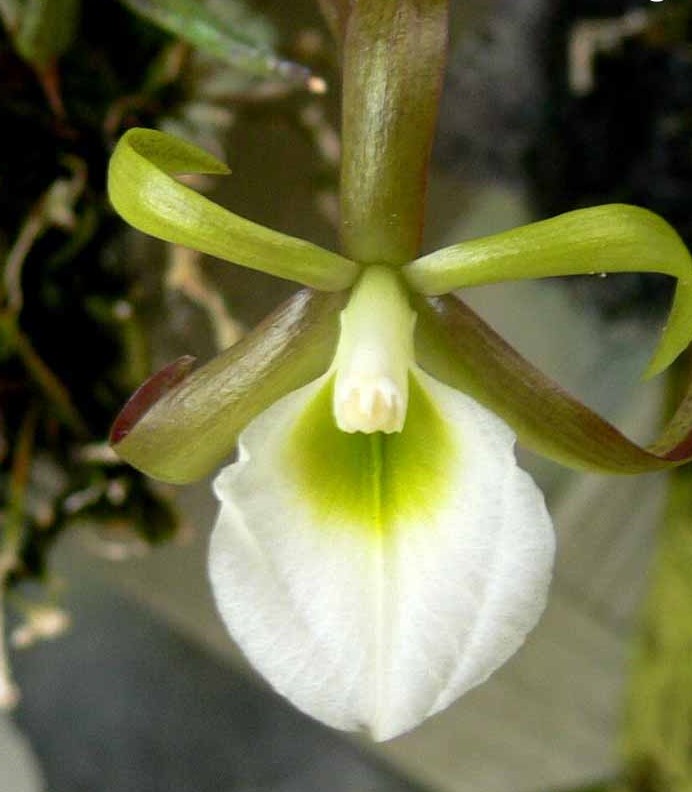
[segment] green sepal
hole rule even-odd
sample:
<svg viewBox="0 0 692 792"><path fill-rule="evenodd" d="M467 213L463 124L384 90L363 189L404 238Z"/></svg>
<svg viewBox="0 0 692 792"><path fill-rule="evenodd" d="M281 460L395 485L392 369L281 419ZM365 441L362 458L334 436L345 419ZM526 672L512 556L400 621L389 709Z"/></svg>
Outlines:
<svg viewBox="0 0 692 792"><path fill-rule="evenodd" d="M155 378L160 397L145 411L126 405L123 411L124 420L116 420L114 450L125 461L154 478L172 483L183 484L202 478L221 464L233 451L239 432L258 414L287 393L313 380L326 370L332 358L337 339L339 314L346 300L346 293L322 294L303 289L287 301L242 340L200 368L185 375L186 361L173 367L173 376L165 376L166 384L161 388L161 376ZM124 414L129 408L131 417Z"/></svg>
<svg viewBox="0 0 692 792"><path fill-rule="evenodd" d="M344 252L353 259L366 264L403 264L417 255L420 247L428 163L436 119L446 55L448 0L386 0L382 2L361 2L352 3L347 22L344 43L341 202L341 233ZM347 14L343 3L330 3L340 14L337 21L340 26Z"/></svg>
<svg viewBox="0 0 692 792"><path fill-rule="evenodd" d="M445 294L459 288L502 281L568 275L642 271L662 273L675 277L678 281L672 308L658 347L644 375L650 377L663 371L692 342L692 257L675 230L661 218L648 210L633 206L613 204L574 211L494 235L466 241L420 258L404 267L402 271L410 286L419 293L429 295Z"/></svg>
<svg viewBox="0 0 692 792"><path fill-rule="evenodd" d="M692 460L692 383L678 410L658 442L646 448L637 445L543 374L527 361L462 302L453 296L427 297L413 295L412 304L418 315L416 330L416 350L419 364L434 377L468 394L503 418L517 433L520 442L532 450L570 467L605 473L633 474L669 468Z"/></svg>
<svg viewBox="0 0 692 792"><path fill-rule="evenodd" d="M118 143L109 164L108 188L111 201L117 212L129 223L140 230L159 238L195 249L216 257L325 291L339 291L352 285L360 271L357 264L308 242L274 231L235 215L172 178L171 174L190 173L228 174L228 168L213 156L189 143L158 131L136 128L127 132Z"/></svg>

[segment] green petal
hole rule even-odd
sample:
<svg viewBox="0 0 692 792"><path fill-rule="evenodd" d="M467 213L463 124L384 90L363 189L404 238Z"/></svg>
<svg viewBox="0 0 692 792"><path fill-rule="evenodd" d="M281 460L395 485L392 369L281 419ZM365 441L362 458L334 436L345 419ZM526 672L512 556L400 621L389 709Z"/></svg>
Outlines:
<svg viewBox="0 0 692 792"><path fill-rule="evenodd" d="M151 476L164 481L181 484L201 478L216 468L232 453L238 434L250 420L280 397L314 379L326 370L333 355L337 334L339 312L345 303L345 294L323 295L305 290L292 297L246 337L199 369L185 376L189 363L187 359L155 376L134 395L115 424L112 440L114 449L122 459Z"/></svg>
<svg viewBox="0 0 692 792"><path fill-rule="evenodd" d="M629 440L613 426L563 390L522 357L462 302L451 296L432 298L413 297L413 306L418 313L417 332L417 357L421 366L438 379L467 393L506 420L515 430L524 445L567 466L601 472L631 474L663 469L692 460L692 386L658 442L645 449Z"/></svg>
<svg viewBox="0 0 692 792"><path fill-rule="evenodd" d="M511 280L567 275L643 271L667 274L678 279L673 306L657 350L647 370L647 377L663 371L692 342L692 259L684 244L673 228L657 215L639 207L614 204L574 211L498 234L461 243L420 258L403 268L403 273L414 290L427 295L445 294L461 287Z"/></svg>
<svg viewBox="0 0 692 792"><path fill-rule="evenodd" d="M231 213L172 178L171 173L201 173L224 174L229 172L227 167L210 154L184 141L154 130L132 129L121 138L110 161L108 186L110 199L117 212L129 223L140 230L167 241L183 245L223 259L325 291L338 291L353 285L360 268L354 262L307 242L266 228Z"/></svg>

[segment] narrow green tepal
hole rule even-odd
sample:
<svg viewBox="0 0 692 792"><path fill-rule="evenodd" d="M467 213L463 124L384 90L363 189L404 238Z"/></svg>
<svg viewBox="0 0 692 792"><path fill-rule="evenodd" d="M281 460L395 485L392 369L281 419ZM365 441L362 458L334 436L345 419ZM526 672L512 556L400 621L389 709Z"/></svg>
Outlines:
<svg viewBox="0 0 692 792"><path fill-rule="evenodd" d="M341 198L341 233L343 248L347 256L362 263L399 265L411 260L419 253L428 165L445 62L448 21L448 0L357 0L350 6L344 44Z"/></svg>
<svg viewBox="0 0 692 792"><path fill-rule="evenodd" d="M198 369L190 373L187 359L169 368L143 387L160 398L141 414L135 394L116 421L113 438L113 448L122 459L154 478L171 483L184 484L204 477L225 461L233 451L239 432L258 414L285 394L306 384L324 372L330 363L336 342L339 314L346 300L346 294L320 294L304 289L288 300L245 338Z"/></svg>
<svg viewBox="0 0 692 792"><path fill-rule="evenodd" d="M692 342L692 257L675 230L659 216L643 208L620 204L613 204L573 211L555 217L490 236L469 240L422 257L403 267L403 275L414 290L425 295L441 295L463 287L513 280L558 276L626 272L656 272L678 278L673 305L657 350L645 374L652 377L664 370Z"/></svg>
<svg viewBox="0 0 692 792"><path fill-rule="evenodd" d="M658 441L648 447L639 446L535 368L464 304L453 296L423 298L413 294L412 305L417 312L416 341L417 360L424 369L441 381L468 394L504 419L516 432L520 441L530 449L570 467L604 473L634 474L676 467L692 460L692 382L688 383L686 392L679 407Z"/></svg>
<svg viewBox="0 0 692 792"><path fill-rule="evenodd" d="M324 291L338 291L350 287L358 276L359 268L354 262L311 243L272 230L234 214L177 181L172 175L185 173L228 174L228 168L213 156L185 141L154 130L136 128L129 131L120 139L110 161L108 179L109 196L116 211L135 228L164 240L189 247L219 258Z"/></svg>

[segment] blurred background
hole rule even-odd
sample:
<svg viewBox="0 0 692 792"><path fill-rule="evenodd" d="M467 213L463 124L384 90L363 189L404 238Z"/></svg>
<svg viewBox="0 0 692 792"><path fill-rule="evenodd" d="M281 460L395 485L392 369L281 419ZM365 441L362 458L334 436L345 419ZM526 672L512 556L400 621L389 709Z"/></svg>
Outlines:
<svg viewBox="0 0 692 792"><path fill-rule="evenodd" d="M176 490L157 485L113 459L105 444L110 424L131 391L152 372L184 353L204 360L238 338L292 292L292 284L156 242L124 227L103 195L107 159L118 136L132 125L155 126L198 143L230 163L232 176L195 184L228 209L278 230L336 249L339 97L337 54L314 1L220 0L194 4L129 0L92 3L0 0L0 114L3 148L0 158L0 463L1 549L13 551L11 568L0 567L0 619L15 687L0 688L0 700L17 706L0 717L0 792L299 792L407 792L535 792L613 789L620 772L621 727L629 664L664 499L665 477L659 474L627 479L578 474L519 451L547 496L560 541L555 580L547 612L520 652L485 684L407 736L379 745L321 727L279 699L247 667L216 617L206 578L206 544L216 508L207 482ZM683 0L452 0L450 56L431 171L425 248L430 249L583 206L616 201L641 204L665 216L690 244L692 233L692 3ZM663 417L663 384L638 382L665 316L671 285L662 277L622 274L467 289L463 297L529 359L639 442L653 439ZM201 38L190 38L192 13L202 14ZM277 70L273 54L292 64Z"/></svg>

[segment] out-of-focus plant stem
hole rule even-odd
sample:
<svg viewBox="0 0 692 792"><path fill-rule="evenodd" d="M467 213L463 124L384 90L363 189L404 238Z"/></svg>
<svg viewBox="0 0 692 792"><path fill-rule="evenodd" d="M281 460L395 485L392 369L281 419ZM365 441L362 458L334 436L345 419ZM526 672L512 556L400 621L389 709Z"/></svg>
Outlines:
<svg viewBox="0 0 692 792"><path fill-rule="evenodd" d="M672 471L669 475L665 513L657 538L658 546L652 569L649 591L645 605L641 629L636 641L623 732L623 745L625 764L625 783L621 792L688 792L692 787L692 466L688 465ZM689 351L670 369L667 398L670 408L685 390L692 372L692 355Z"/></svg>
<svg viewBox="0 0 692 792"><path fill-rule="evenodd" d="M48 402L52 404L62 421L72 429L78 437L88 437L89 433L87 427L75 408L69 393L63 384L40 357L26 335L17 329L14 336L14 348L34 383L42 390Z"/></svg>
<svg viewBox="0 0 692 792"><path fill-rule="evenodd" d="M6 650L5 605L4 598L7 580L19 563L24 526L24 518L27 488L30 476L31 462L37 423L37 410L33 404L26 412L19 434L13 457L7 495L8 504L5 514L0 537L0 709L11 708L16 702L18 693L13 683Z"/></svg>
<svg viewBox="0 0 692 792"><path fill-rule="evenodd" d="M267 79L276 79L294 87L303 87L318 93L322 92L322 80L314 76L306 66L278 57L265 42L256 41L240 27L231 25L207 8L206 4L193 0L120 0L131 10L204 52L248 74Z"/></svg>

